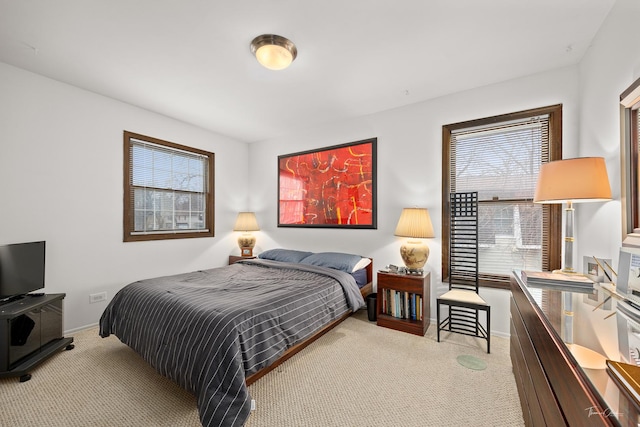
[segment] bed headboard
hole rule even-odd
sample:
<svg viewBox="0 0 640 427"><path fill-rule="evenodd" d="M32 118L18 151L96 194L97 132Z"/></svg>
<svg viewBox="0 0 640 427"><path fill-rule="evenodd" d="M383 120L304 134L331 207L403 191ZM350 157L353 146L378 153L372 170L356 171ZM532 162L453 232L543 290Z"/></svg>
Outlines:
<svg viewBox="0 0 640 427"><path fill-rule="evenodd" d="M371 293L373 293L373 258L368 258L372 261L365 267L367 282L364 286L360 288L360 291L363 297L364 298L365 298Z"/></svg>

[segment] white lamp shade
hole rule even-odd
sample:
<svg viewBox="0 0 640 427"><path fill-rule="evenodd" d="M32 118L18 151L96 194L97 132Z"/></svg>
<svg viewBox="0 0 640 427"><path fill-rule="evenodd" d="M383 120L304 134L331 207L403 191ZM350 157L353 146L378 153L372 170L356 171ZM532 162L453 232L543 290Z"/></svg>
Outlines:
<svg viewBox="0 0 640 427"><path fill-rule="evenodd" d="M570 201L574 203L604 201L611 199L611 191L604 158L600 157L586 157L553 161L542 165L539 174L534 199L535 203L559 204Z"/></svg>
<svg viewBox="0 0 640 427"><path fill-rule="evenodd" d="M260 229L258 225L256 217L254 212L240 212L237 217L235 225L233 231L241 231L245 232L252 231L259 231Z"/></svg>
<svg viewBox="0 0 640 427"><path fill-rule="evenodd" d="M404 208L402 212L394 234L400 237L423 238L430 238L434 237L433 227L428 210L425 208Z"/></svg>

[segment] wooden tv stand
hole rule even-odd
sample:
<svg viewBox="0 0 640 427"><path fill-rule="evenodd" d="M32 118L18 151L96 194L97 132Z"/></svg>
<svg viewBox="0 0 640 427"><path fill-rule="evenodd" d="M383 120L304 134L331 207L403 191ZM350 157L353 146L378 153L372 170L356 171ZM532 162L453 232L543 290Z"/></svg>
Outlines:
<svg viewBox="0 0 640 427"><path fill-rule="evenodd" d="M63 310L63 300L66 294L42 294L37 296L27 295L16 300L0 304L0 378L7 377L20 376L20 382L28 381L31 377L30 371L37 365L45 360L59 350L64 349L69 350L74 348L72 337L64 337L62 332Z"/></svg>

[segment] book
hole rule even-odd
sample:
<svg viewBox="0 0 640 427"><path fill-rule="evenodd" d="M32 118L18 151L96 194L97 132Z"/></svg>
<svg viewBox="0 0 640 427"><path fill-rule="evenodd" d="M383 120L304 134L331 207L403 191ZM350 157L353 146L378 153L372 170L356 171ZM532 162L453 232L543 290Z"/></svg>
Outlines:
<svg viewBox="0 0 640 427"><path fill-rule="evenodd" d="M403 318L406 319L410 319L410 309L409 294L408 292L404 292L404 311L403 309L404 314Z"/></svg>
<svg viewBox="0 0 640 427"><path fill-rule="evenodd" d="M391 315L395 317L397 317L397 302L396 291L394 290L390 290L391 300L392 307L391 311Z"/></svg>
<svg viewBox="0 0 640 427"><path fill-rule="evenodd" d="M607 371L612 378L618 383L620 387L634 403L640 409L640 367L626 363L608 360L606 361Z"/></svg>
<svg viewBox="0 0 640 427"><path fill-rule="evenodd" d="M586 276L578 274L568 274L551 272L525 271L521 271L522 280L526 281L527 285L537 286L562 287L571 289L573 288L586 289L593 290L594 282Z"/></svg>
<svg viewBox="0 0 640 427"><path fill-rule="evenodd" d="M416 294L411 294L411 320L416 320Z"/></svg>
<svg viewBox="0 0 640 427"><path fill-rule="evenodd" d="M381 311L383 314L387 314L387 294L385 290L384 290L381 292L382 296L382 307Z"/></svg>

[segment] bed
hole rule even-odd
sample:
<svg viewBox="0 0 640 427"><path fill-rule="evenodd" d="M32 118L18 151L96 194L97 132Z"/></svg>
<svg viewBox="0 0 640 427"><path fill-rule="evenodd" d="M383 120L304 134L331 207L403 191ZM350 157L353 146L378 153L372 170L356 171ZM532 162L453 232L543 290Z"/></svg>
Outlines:
<svg viewBox="0 0 640 427"><path fill-rule="evenodd" d="M282 258L279 251L276 255L244 260L225 267L139 281L127 285L116 294L105 310L100 320L100 336L105 337L113 334L138 353L161 374L171 379L196 396L199 414L203 426L239 426L245 423L250 413L251 399L246 387L365 305L363 296L371 291L372 265L369 259L342 253L301 253L299 259ZM370 263L358 269L359 287L353 269L355 259ZM340 269L327 267L325 254L334 261L338 260ZM362 269L367 281L363 284ZM346 255L352 257L345 265Z"/></svg>

